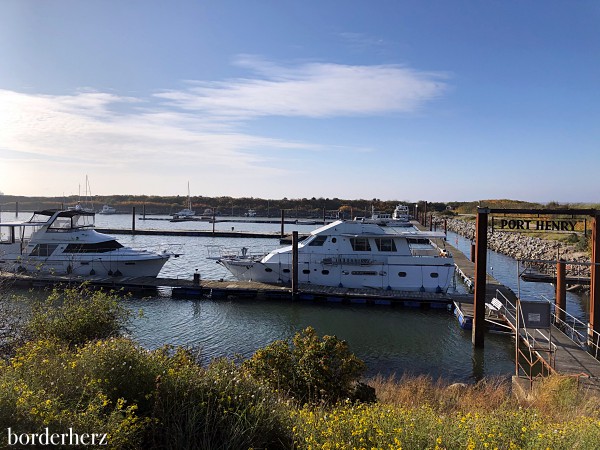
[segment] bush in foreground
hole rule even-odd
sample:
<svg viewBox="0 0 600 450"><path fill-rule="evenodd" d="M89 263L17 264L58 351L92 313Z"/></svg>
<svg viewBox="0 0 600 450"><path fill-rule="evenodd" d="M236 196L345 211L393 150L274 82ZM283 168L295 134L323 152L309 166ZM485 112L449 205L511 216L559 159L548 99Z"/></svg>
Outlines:
<svg viewBox="0 0 600 450"><path fill-rule="evenodd" d="M102 339L118 336L124 328L128 321L131 312L119 303L120 297L117 293L91 289L88 285L84 284L79 287L71 287L60 290L55 288L44 302L34 306L32 316L26 328L27 333L32 339L43 338L55 338L73 345L78 345L94 339Z"/></svg>
<svg viewBox="0 0 600 450"><path fill-rule="evenodd" d="M10 362L0 367L0 429L10 429L19 433L41 433L47 427L54 433L68 433L70 428L87 433L108 433L109 448L258 448L289 448L291 444L289 417L285 404L265 385L247 375L230 361L215 361L204 369L183 349L172 351L167 348L147 352L126 338L97 340L73 349L58 340L40 340L27 343ZM6 434L0 434L0 446L7 446Z"/></svg>
<svg viewBox="0 0 600 450"><path fill-rule="evenodd" d="M367 404L346 400L364 367L343 342L328 336L321 338L311 329L298 333L290 343L278 341L259 351L240 366L229 360L218 360L203 367L188 350L166 347L152 351L145 350L129 339L113 337L99 339L96 331L87 334L81 324L89 323L89 311L79 305L75 296L59 314L41 311L45 319L34 316L32 323L58 324L55 330L40 329L40 334L18 349L15 356L6 362L0 362L0 430L11 428L14 433L67 433L70 427L78 433L107 433L108 448L155 449L333 448L476 449L496 448L557 449L600 448L600 403L597 396L583 397L573 380L551 377L533 394L521 402L511 396L509 386L499 381L485 381L472 386L460 385L448 386L425 377L405 377L399 380L377 378L368 382L376 388L379 402ZM110 311L111 296L97 296L98 311ZM0 433L0 447L7 447L7 433ZM108 320L106 329L114 335L113 320Z"/></svg>
<svg viewBox="0 0 600 450"><path fill-rule="evenodd" d="M334 336L325 336L320 339L313 327L308 327L300 333L296 333L291 343L282 340L276 341L259 350L249 359L244 363L244 367L256 377L266 381L275 389L295 398L299 403L322 401L333 403L352 396L357 382L365 371L365 364L351 352L347 343Z"/></svg>

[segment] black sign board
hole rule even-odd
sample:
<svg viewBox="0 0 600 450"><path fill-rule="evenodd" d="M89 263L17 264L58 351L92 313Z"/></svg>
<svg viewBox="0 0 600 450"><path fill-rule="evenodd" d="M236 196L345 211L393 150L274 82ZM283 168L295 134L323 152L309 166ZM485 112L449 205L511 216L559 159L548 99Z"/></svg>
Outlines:
<svg viewBox="0 0 600 450"><path fill-rule="evenodd" d="M520 301L520 313L519 326L523 325L527 328L534 329L546 329L551 327L551 305L547 302L525 301Z"/></svg>
<svg viewBox="0 0 600 450"><path fill-rule="evenodd" d="M528 231L551 232L570 232L572 233L577 231L577 224L585 221L574 219L554 219L550 220L541 218L521 218L497 217L492 217L492 229L495 231Z"/></svg>

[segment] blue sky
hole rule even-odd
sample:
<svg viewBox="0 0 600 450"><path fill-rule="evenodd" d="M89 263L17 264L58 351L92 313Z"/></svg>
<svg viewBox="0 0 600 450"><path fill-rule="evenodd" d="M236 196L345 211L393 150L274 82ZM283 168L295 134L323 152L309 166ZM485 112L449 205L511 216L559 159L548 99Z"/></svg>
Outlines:
<svg viewBox="0 0 600 450"><path fill-rule="evenodd" d="M208 0L1 0L0 5L0 192L17 195L76 195L88 175L93 194L186 195L188 180L192 195L276 198L328 197L394 200L462 201L501 198L546 202L600 202L600 1L589 1L333 0Z"/></svg>

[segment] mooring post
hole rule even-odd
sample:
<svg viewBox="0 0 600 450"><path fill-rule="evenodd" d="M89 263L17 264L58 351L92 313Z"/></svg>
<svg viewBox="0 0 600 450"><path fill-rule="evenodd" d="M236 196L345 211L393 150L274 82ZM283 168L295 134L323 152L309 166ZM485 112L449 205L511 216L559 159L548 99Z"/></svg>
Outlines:
<svg viewBox="0 0 600 450"><path fill-rule="evenodd" d="M471 240L470 256L470 260L471 262L475 262L476 256L475 258L476 252L476 247L474 242L472 241Z"/></svg>
<svg viewBox="0 0 600 450"><path fill-rule="evenodd" d="M281 209L281 228L280 237L283 238L284 236L284 228L285 214L285 210L283 209Z"/></svg>
<svg viewBox="0 0 600 450"><path fill-rule="evenodd" d="M432 212L429 216L429 231L433 231L433 214Z"/></svg>
<svg viewBox="0 0 600 450"><path fill-rule="evenodd" d="M555 315L558 320L559 324L563 324L566 319L566 262L562 259L558 259L556 267L556 273L557 277L556 286L555 309Z"/></svg>
<svg viewBox="0 0 600 450"><path fill-rule="evenodd" d="M591 229L592 247L590 283L590 311L588 328L589 332L588 338L595 341L596 346L600 344L597 340L600 332L600 251L600 223L598 215L595 215L592 221Z"/></svg>
<svg viewBox="0 0 600 450"><path fill-rule="evenodd" d="M474 307L473 318L472 341L474 347L484 347L485 325L485 309L487 277L486 269L487 263L487 234L489 209L485 208L478 208L476 223L475 280Z"/></svg>
<svg viewBox="0 0 600 450"><path fill-rule="evenodd" d="M19 202L17 202L19 201L15 202L15 217L18 217L19 213Z"/></svg>
<svg viewBox="0 0 600 450"><path fill-rule="evenodd" d="M132 234L135 234L135 225L136 227L135 220L136 209L134 205L132 208Z"/></svg>
<svg viewBox="0 0 600 450"><path fill-rule="evenodd" d="M146 205L147 204L143 203L143 220L146 220Z"/></svg>
<svg viewBox="0 0 600 450"><path fill-rule="evenodd" d="M295 298L298 292L298 231L293 231L292 234L292 296Z"/></svg>
<svg viewBox="0 0 600 450"><path fill-rule="evenodd" d="M444 227L445 239L447 239L447 234L448 230L447 225L447 218L444 218Z"/></svg>
<svg viewBox="0 0 600 450"><path fill-rule="evenodd" d="M215 230L216 214L216 208L213 208L212 213L212 232L213 236L215 234Z"/></svg>

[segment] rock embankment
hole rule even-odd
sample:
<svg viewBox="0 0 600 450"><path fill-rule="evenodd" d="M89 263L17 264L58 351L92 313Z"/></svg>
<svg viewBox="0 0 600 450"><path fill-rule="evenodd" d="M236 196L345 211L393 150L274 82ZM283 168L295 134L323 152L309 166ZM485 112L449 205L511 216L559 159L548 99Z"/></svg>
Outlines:
<svg viewBox="0 0 600 450"><path fill-rule="evenodd" d="M536 260L555 261L559 258L572 263L578 262L583 263L590 263L590 256L585 252L578 251L574 246L562 242L543 239L529 236L514 232L493 232L488 227L488 248L495 251L519 260ZM447 219L448 229L469 239L474 239L475 233L475 223L458 219ZM570 264L566 271L570 275L583 275L589 272L589 266Z"/></svg>

